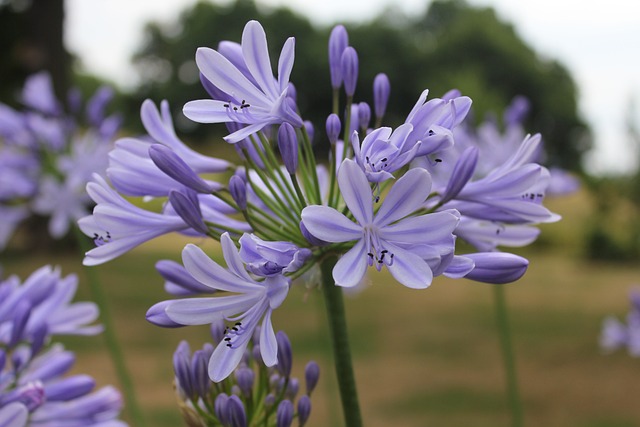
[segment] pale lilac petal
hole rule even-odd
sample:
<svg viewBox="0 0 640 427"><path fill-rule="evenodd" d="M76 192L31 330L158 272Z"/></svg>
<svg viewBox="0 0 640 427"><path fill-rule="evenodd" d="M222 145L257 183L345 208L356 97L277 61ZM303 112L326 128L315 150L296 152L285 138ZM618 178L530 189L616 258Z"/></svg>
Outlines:
<svg viewBox="0 0 640 427"><path fill-rule="evenodd" d="M363 234L362 227L348 219L347 217L333 208L317 205L312 205L304 208L301 214L302 220L306 228L314 237L327 242L345 242L355 240L361 238Z"/></svg>
<svg viewBox="0 0 640 427"><path fill-rule="evenodd" d="M364 240L359 240L353 247L340 258L334 267L333 272L333 277L337 286L348 287L356 286L361 281L365 274L368 263L366 253L367 249Z"/></svg>
<svg viewBox="0 0 640 427"><path fill-rule="evenodd" d="M443 204L457 196L462 189L469 181L472 177L475 170L478 159L479 152L477 147L468 147L461 155L456 163L446 188L441 197L439 203Z"/></svg>
<svg viewBox="0 0 640 427"><path fill-rule="evenodd" d="M24 427L27 425L28 415L28 410L22 403L14 402L0 408L0 426L5 427Z"/></svg>
<svg viewBox="0 0 640 427"><path fill-rule="evenodd" d="M280 92L284 92L286 88L287 89L290 77L291 72L293 67L295 54L295 39L291 36L284 44L280 55L278 67L278 79Z"/></svg>
<svg viewBox="0 0 640 427"><path fill-rule="evenodd" d="M393 186L385 198L379 210L376 215L374 223L381 227L400 219L418 210L427 198L431 190L431 178L429 173L423 169L416 168L410 170L401 177Z"/></svg>
<svg viewBox="0 0 640 427"><path fill-rule="evenodd" d="M184 115L191 120L200 123L217 123L235 121L237 117L230 117L228 110L228 101L222 101L205 99L203 100L196 100L187 102L183 108Z"/></svg>
<svg viewBox="0 0 640 427"><path fill-rule="evenodd" d="M220 241L224 258L229 270L233 273L249 282L253 281L246 270L237 248L230 237L228 232L226 232L221 235Z"/></svg>
<svg viewBox="0 0 640 427"><path fill-rule="evenodd" d="M246 294L244 295L236 295L216 297L185 299L174 300L166 305L165 311L168 317L174 322L185 325L193 325L210 324L225 318L247 310L260 300L260 295Z"/></svg>
<svg viewBox="0 0 640 427"><path fill-rule="evenodd" d="M443 274L447 277L454 278L461 278L468 274L474 268L475 264L472 259L464 256L454 256L452 260L446 268Z"/></svg>
<svg viewBox="0 0 640 427"><path fill-rule="evenodd" d="M220 266L210 258L198 247L192 244L187 244L183 250L182 255L183 263L188 272L197 280L205 285L215 289L232 292L260 292L264 288L259 284L239 277Z"/></svg>
<svg viewBox="0 0 640 427"><path fill-rule="evenodd" d="M422 243L438 241L452 235L458 223L459 218L454 211L444 211L420 216L407 218L395 224L383 227L379 231L379 235L381 239L405 243Z"/></svg>
<svg viewBox="0 0 640 427"><path fill-rule="evenodd" d="M338 174L338 182L341 193L346 204L357 221L362 225L371 224L373 220L372 192L366 176L360 167L353 160L345 159L340 167Z"/></svg>
<svg viewBox="0 0 640 427"><path fill-rule="evenodd" d="M259 131L269 123L263 122L252 124L244 127L228 135L223 138L226 142L234 144L243 140L251 135Z"/></svg>
<svg viewBox="0 0 640 427"><path fill-rule="evenodd" d="M265 314L260 332L260 350L264 364L269 367L273 366L277 364L277 345L276 336L272 325L271 318L272 310L268 309Z"/></svg>
<svg viewBox="0 0 640 427"><path fill-rule="evenodd" d="M396 280L407 287L415 289L422 289L426 288L431 284L433 277L432 271L426 261L409 251L394 245L388 245L388 250L394 254L393 262L388 267L389 271Z"/></svg>
<svg viewBox="0 0 640 427"><path fill-rule="evenodd" d="M214 351L209 361L208 370L209 377L215 382L220 382L229 376L238 365L242 359L246 350L249 340L244 340L238 347L232 348L226 346L224 342L219 344Z"/></svg>
<svg viewBox="0 0 640 427"><path fill-rule="evenodd" d="M270 98L274 99L279 96L275 83L271 66L267 44L266 35L263 28L258 21L252 20L247 23L242 34L242 41L241 45L245 62L251 74L256 80L261 88Z"/></svg>
<svg viewBox="0 0 640 427"><path fill-rule="evenodd" d="M474 269L464 277L469 279L485 283L500 284L510 283L517 280L523 276L527 269L529 264L528 260L515 254L499 252L489 252L485 253L477 253L467 254L464 256L473 260L475 265Z"/></svg>

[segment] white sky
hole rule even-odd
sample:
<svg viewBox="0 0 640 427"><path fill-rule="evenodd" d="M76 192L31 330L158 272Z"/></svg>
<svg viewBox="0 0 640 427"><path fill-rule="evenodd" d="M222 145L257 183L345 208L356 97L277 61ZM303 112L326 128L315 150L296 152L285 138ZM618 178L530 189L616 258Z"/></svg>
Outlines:
<svg viewBox="0 0 640 427"><path fill-rule="evenodd" d="M609 0L605 3L579 0L467 0L473 5L493 6L503 19L514 24L518 32L537 52L560 61L568 67L578 85L580 94L579 103L581 112L594 131L596 146L586 166L595 173L607 172L614 173L628 171L635 167L638 155L632 148L625 131L625 125L631 100L636 99L635 123L640 126L640 8L640 2L633 0ZM66 41L69 49L81 57L88 70L126 87L134 86L136 74L129 62L132 52L142 43L142 27L150 20L171 21L188 5L195 4L194 0L66 0ZM322 24L345 21L350 22L372 18L391 5L410 15L424 12L428 0L321 0L261 0L263 5L286 5Z"/></svg>

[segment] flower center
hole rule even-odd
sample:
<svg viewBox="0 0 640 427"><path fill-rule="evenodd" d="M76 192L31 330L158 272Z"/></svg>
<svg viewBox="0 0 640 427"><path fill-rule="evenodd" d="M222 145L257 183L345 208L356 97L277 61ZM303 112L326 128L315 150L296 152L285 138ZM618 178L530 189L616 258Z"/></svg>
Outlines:
<svg viewBox="0 0 640 427"><path fill-rule="evenodd" d="M376 228L369 226L365 228L365 240L368 244L369 250L367 254L369 266L375 266L378 271L380 271L383 265L391 266L394 261L394 253L390 252L383 244L383 242L379 239Z"/></svg>
<svg viewBox="0 0 640 427"><path fill-rule="evenodd" d="M244 123L249 123L255 119L253 117L248 108L252 106L244 100L239 104L234 104L231 100L223 105L226 109L227 116L233 121Z"/></svg>

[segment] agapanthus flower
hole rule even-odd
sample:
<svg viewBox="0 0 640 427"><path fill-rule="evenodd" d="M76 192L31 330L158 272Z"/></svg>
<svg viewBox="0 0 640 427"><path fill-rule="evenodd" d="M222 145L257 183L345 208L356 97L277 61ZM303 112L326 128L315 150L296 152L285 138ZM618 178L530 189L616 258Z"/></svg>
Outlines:
<svg viewBox="0 0 640 427"><path fill-rule="evenodd" d="M286 297L289 289L289 279L282 274L262 274L263 279L259 280L250 275L240 255L228 233L223 233L220 241L228 269L222 267L208 257L201 249L194 245L187 245L183 251L183 263L186 270L193 278L213 291L226 291L234 294L204 298L170 300L160 303L149 310L147 317L152 322L166 327L166 318L178 325L194 325L212 323L224 318L232 324L225 334L225 338L217 346L210 359L208 371L212 380L218 382L226 378L238 366L253 333L257 326L261 323L260 346L261 356L266 366L273 366L277 361L277 345L271 321L272 311L280 306Z"/></svg>
<svg viewBox="0 0 640 427"><path fill-rule="evenodd" d="M21 101L27 108L23 111L17 111L0 103L0 182L6 182L0 191L0 209L23 207L20 217L14 215L0 227L0 249L4 247L20 221L34 214L49 218L49 234L54 238L60 238L66 235L74 222L86 215L91 202L86 193L85 186L93 173L104 173L107 163L107 153L121 120L118 115L106 116L105 110L114 93L109 89L101 87L87 103L86 117L81 117L81 111L77 105L70 106L70 112L65 112L63 106L55 97L50 76L45 73L38 73L28 78L22 92Z"/></svg>
<svg viewBox="0 0 640 427"><path fill-rule="evenodd" d="M237 48L226 45L231 54L227 54L208 48L199 48L196 53L196 62L201 73L221 93L212 100L198 100L187 103L184 108L184 115L197 122L206 123L236 122L247 126L225 137L226 142L235 143L271 124L290 123L296 127L302 126L302 121L290 104L288 96L289 78L294 63L294 38L289 38L283 46L278 65L278 80L273 77L265 33L261 25L256 21L248 21L242 35L242 44Z"/></svg>
<svg viewBox="0 0 640 427"><path fill-rule="evenodd" d="M640 357L640 292L635 290L630 293L629 297L631 306L626 318L626 324L612 316L606 317L603 322L600 338L600 346L604 351L611 352L621 348L626 348L630 355L636 357Z"/></svg>
<svg viewBox="0 0 640 427"><path fill-rule="evenodd" d="M60 334L91 335L98 333L102 330L101 326L91 324L99 316L95 304L86 302L71 303L77 287L77 277L73 275L62 277L59 270L48 266L38 269L22 282L14 275L0 282L0 375L0 425L13 427L32 426L65 426L120 427L126 425L116 419L122 407L122 400L118 391L108 386L95 391L95 381L90 376L80 374L68 375L75 361L75 355L59 344L51 342L53 337Z"/></svg>
<svg viewBox="0 0 640 427"><path fill-rule="evenodd" d="M337 285L349 287L357 285L365 274L367 265L374 265L379 270L384 264L396 279L405 286L413 288L425 288L430 285L433 277L432 269L425 260L402 246L408 244L425 246L435 253L453 253L454 238L452 233L460 219L456 211L449 211L423 215L409 216L416 213L424 203L431 191L430 175L425 170L415 169L408 172L395 183L374 215L374 198L365 174L355 162L348 159L342 162L338 175L339 186L347 207L357 222L353 222L343 214L331 207L315 205L306 207L302 212L303 223L312 235L322 240L335 243L356 241L355 245L339 259L333 271L333 277Z"/></svg>

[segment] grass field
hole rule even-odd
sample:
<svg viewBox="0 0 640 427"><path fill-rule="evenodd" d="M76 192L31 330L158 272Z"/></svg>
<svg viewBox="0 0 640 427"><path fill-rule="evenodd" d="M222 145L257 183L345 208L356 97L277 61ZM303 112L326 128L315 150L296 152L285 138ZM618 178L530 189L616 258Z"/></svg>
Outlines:
<svg viewBox="0 0 640 427"><path fill-rule="evenodd" d="M493 310L493 287L488 285L438 278L427 291L405 289L384 273L372 273L370 286L360 294L347 296L347 311L365 426L448 427L496 427L509 425L500 352ZM532 264L524 278L506 288L527 427L640 427L640 361L622 352L605 356L597 345L602 319L609 314L624 316L628 308L627 294L634 283L639 283L640 268L637 264L615 265L585 261L580 255L583 242L581 233L589 217L589 198L583 194L551 202L551 207L566 218L561 223L544 226L542 242L524 252ZM143 408L149 426L182 426L173 398L171 356L181 338L198 347L207 340L207 327L164 330L148 324L143 316L150 305L165 298L161 279L152 266L162 257L177 259L184 240L172 236L138 249L106 265L95 268L106 289ZM299 372L310 358L318 361L323 371L309 426L340 426L340 408L332 366L321 296L318 290L296 286L274 317L274 326L287 332L294 346L295 371ZM101 337L64 339L69 348L78 351L77 371L95 375L102 385L116 381ZM23 278L36 267L47 263L61 265L64 273L78 272L84 278L79 258L70 254L22 256L2 260L6 273L17 273ZM91 298L85 285L77 299Z"/></svg>

